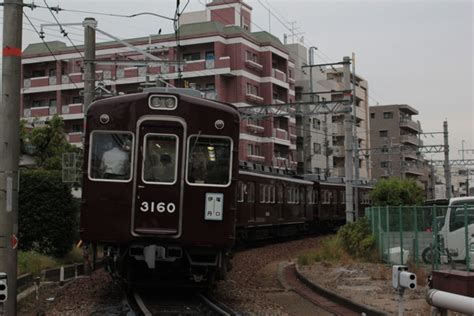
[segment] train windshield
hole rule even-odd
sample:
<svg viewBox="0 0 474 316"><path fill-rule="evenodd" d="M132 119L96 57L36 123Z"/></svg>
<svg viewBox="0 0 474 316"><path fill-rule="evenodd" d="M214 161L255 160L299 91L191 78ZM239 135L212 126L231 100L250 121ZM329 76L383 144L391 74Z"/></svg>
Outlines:
<svg viewBox="0 0 474 316"><path fill-rule="evenodd" d="M232 161L231 157L232 151L232 142L230 138L218 137L213 137L197 135L189 136L188 147L187 180L188 183L198 185L209 185L226 186L230 184L231 176L231 165Z"/></svg>
<svg viewBox="0 0 474 316"><path fill-rule="evenodd" d="M89 177L94 180L109 181L129 181L131 178L131 162L133 143L133 134L126 132L117 132L95 131L91 134L89 161Z"/></svg>
<svg viewBox="0 0 474 316"><path fill-rule="evenodd" d="M176 135L162 134L148 134L145 136L144 149L144 166L142 169L142 177L144 182L149 183L173 184L176 182L177 166L178 138Z"/></svg>

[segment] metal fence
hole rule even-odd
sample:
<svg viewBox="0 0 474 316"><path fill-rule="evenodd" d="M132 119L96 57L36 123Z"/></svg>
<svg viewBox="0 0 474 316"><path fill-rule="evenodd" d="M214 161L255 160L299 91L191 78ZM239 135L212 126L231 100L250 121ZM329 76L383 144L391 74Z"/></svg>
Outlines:
<svg viewBox="0 0 474 316"><path fill-rule="evenodd" d="M462 204L449 207L436 205L430 206L398 206L370 207L365 210L365 214L370 223L372 233L375 237L381 260L394 264L406 264L411 261L417 265L424 264L430 264L433 269L438 269L443 265L449 265L451 269L474 270L474 248L474 205L466 205Z"/></svg>

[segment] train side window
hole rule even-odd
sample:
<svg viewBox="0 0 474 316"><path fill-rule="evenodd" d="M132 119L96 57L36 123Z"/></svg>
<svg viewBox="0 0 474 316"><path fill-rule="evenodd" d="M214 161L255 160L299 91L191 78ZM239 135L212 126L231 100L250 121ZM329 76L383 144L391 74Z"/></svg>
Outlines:
<svg viewBox="0 0 474 316"><path fill-rule="evenodd" d="M300 203L299 198L299 188L295 187L293 189L293 196L294 202L295 204L299 204Z"/></svg>
<svg viewBox="0 0 474 316"><path fill-rule="evenodd" d="M344 204L345 202L345 191L340 191L340 198L341 204Z"/></svg>
<svg viewBox="0 0 474 316"><path fill-rule="evenodd" d="M314 204L313 195L313 189L312 187L308 187L306 190L307 204L310 205Z"/></svg>
<svg viewBox="0 0 474 316"><path fill-rule="evenodd" d="M238 195L237 202L241 203L244 202L244 198L245 194L246 186L242 181L238 181Z"/></svg>
<svg viewBox="0 0 474 316"><path fill-rule="evenodd" d="M293 202L292 196L293 188L291 186L287 186L286 195L286 203L288 204L292 204Z"/></svg>
<svg viewBox="0 0 474 316"><path fill-rule="evenodd" d="M330 204L330 191L328 190L322 190L322 204Z"/></svg>
<svg viewBox="0 0 474 316"><path fill-rule="evenodd" d="M142 178L145 183L150 183L173 184L176 182L177 166L176 160L178 151L178 138L176 135L162 134L146 134L144 141L144 158L142 170Z"/></svg>
<svg viewBox="0 0 474 316"><path fill-rule="evenodd" d="M260 184L259 187L260 203L266 203L266 196L265 198L266 192L266 185L264 184Z"/></svg>
<svg viewBox="0 0 474 316"><path fill-rule="evenodd" d="M330 200L332 203L330 204L337 205L337 191L334 190L329 193L331 193L330 196Z"/></svg>
<svg viewBox="0 0 474 316"><path fill-rule="evenodd" d="M131 166L133 158L133 142L134 138L132 132L120 132L98 131L91 132L89 159L89 168L88 173L91 180L123 182L127 182L131 180L132 176L131 170Z"/></svg>
<svg viewBox="0 0 474 316"><path fill-rule="evenodd" d="M187 174L187 182L192 185L221 186L226 186L230 185L231 179L232 147L232 140L227 137L192 135L188 138L188 151Z"/></svg>
<svg viewBox="0 0 474 316"><path fill-rule="evenodd" d="M306 201L305 196L305 189L306 188L302 187L300 188L299 189L299 203L301 204L305 204Z"/></svg>
<svg viewBox="0 0 474 316"><path fill-rule="evenodd" d="M277 184L276 188L277 202L279 204L283 203L283 186L281 184Z"/></svg>
<svg viewBox="0 0 474 316"><path fill-rule="evenodd" d="M247 202L250 203L254 203L255 201L255 184L252 182L248 182L247 185Z"/></svg>
<svg viewBox="0 0 474 316"><path fill-rule="evenodd" d="M315 204L318 204L319 200L319 194L318 190L314 189L316 190L313 190L313 199Z"/></svg>
<svg viewBox="0 0 474 316"><path fill-rule="evenodd" d="M275 186L276 185L272 184L268 186L268 191L269 201L267 202L274 204L275 202Z"/></svg>

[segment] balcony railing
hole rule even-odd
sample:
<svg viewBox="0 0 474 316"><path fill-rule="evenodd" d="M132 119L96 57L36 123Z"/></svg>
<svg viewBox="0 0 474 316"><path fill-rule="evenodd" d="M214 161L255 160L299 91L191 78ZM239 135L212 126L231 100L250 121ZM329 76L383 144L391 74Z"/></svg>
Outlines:
<svg viewBox="0 0 474 316"><path fill-rule="evenodd" d="M417 136L415 135L401 135L400 138L400 142L403 143L409 143L415 145L419 145L419 140Z"/></svg>
<svg viewBox="0 0 474 316"><path fill-rule="evenodd" d="M247 93L246 96L247 99L254 102L258 103L262 103L264 101L263 97L261 97L257 95L255 95L251 93Z"/></svg>
<svg viewBox="0 0 474 316"><path fill-rule="evenodd" d="M333 152L333 156L338 157L344 157L345 155L345 147L343 146L332 146Z"/></svg>
<svg viewBox="0 0 474 316"><path fill-rule="evenodd" d="M259 163L261 163L265 161L265 157L263 156L251 154L250 153L247 157L247 160Z"/></svg>
<svg viewBox="0 0 474 316"><path fill-rule="evenodd" d="M287 74L282 71L278 69L274 68L272 70L272 76L275 78L284 82L287 82Z"/></svg>
<svg viewBox="0 0 474 316"><path fill-rule="evenodd" d="M417 122L410 120L406 119L402 119L401 121L400 119L400 127L402 127L409 128L418 132L422 131L421 130L421 128L419 122Z"/></svg>
<svg viewBox="0 0 474 316"><path fill-rule="evenodd" d="M73 103L75 104L63 105L61 110L62 112L62 114L78 114L83 113L83 104L81 103Z"/></svg>
<svg viewBox="0 0 474 316"><path fill-rule="evenodd" d="M287 140L288 140L288 132L286 130L278 128L274 128L276 129L273 129L273 137L280 139Z"/></svg>
<svg viewBox="0 0 474 316"><path fill-rule="evenodd" d="M260 64L254 61L250 60L245 60L245 62L246 66L250 68L258 71L262 71L263 69L263 65Z"/></svg>
<svg viewBox="0 0 474 316"><path fill-rule="evenodd" d="M72 132L67 134L67 141L71 143L80 143L82 142L82 138L83 134L82 132Z"/></svg>

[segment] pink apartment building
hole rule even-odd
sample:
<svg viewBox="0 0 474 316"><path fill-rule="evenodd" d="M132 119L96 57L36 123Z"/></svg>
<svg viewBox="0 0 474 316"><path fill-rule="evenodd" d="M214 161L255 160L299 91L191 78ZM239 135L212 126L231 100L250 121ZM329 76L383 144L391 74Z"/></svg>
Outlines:
<svg viewBox="0 0 474 316"><path fill-rule="evenodd" d="M165 60L183 60L187 62L179 72L177 67L172 65L126 66L119 64L96 64L96 80L102 83L106 89L119 93L132 93L138 91L141 84L161 78L178 87L188 85L203 92L206 97L233 104L238 107L293 102L295 98L294 62L283 44L274 36L266 32L252 32L251 14L252 8L240 0L216 0L206 5L205 11L191 12L183 15L179 32L180 46L177 51L175 34L154 35L141 38L127 39L128 42ZM83 106L80 91L84 88L83 60L75 48L66 46L63 42L47 42L55 58L43 43L31 44L24 50L23 61L22 114L24 119L44 121L56 113L65 121L68 140L80 146L83 129ZM253 162L280 168L296 169L296 134L295 119L291 117L269 117L241 119L240 160ZM96 58L103 60L144 60L142 55L116 42L96 43ZM83 47L79 45L78 50L83 52Z"/></svg>

